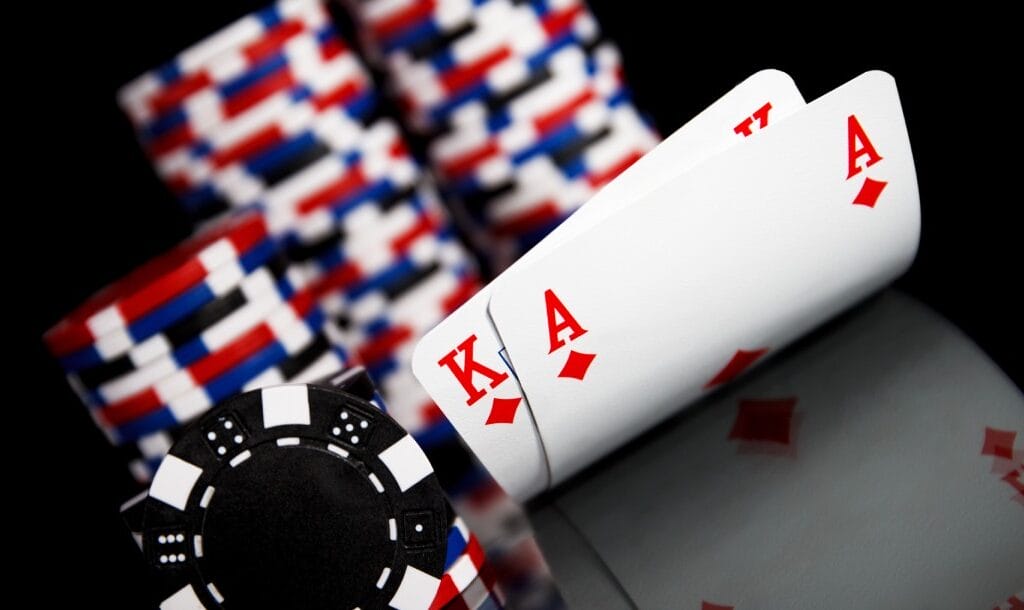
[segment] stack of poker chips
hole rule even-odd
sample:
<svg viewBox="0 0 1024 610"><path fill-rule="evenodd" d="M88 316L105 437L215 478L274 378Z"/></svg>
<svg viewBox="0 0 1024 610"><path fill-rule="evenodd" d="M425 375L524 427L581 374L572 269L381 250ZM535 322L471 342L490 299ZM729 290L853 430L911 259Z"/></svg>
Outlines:
<svg viewBox="0 0 1024 610"><path fill-rule="evenodd" d="M235 209L258 210L283 253L314 282L319 304L329 319L326 333L369 370L398 421L413 433L428 434L443 421L439 412L412 376L409 361L415 341L480 287L474 260L457 239L444 206L410 154L398 124L382 115L371 75L337 29L323 3L317 0L282 0L267 9L245 17L180 53L171 61L125 85L118 97L157 173L197 222Z"/></svg>
<svg viewBox="0 0 1024 610"><path fill-rule="evenodd" d="M411 129L426 137L428 162L441 185L447 202L497 272L525 252L598 190L657 143L657 137L631 104L618 52L612 44L602 40L596 21L582 0L351 0L350 4L365 36L367 51L388 76Z"/></svg>
<svg viewBox="0 0 1024 610"><path fill-rule="evenodd" d="M348 354L323 333L324 316L317 303L314 284L304 270L289 262L279 250L261 213L247 212L222 220L101 291L50 329L43 338L99 427L124 452L134 476L142 483L149 480L183 424L240 391L288 381L303 381L320 377L348 364Z"/></svg>

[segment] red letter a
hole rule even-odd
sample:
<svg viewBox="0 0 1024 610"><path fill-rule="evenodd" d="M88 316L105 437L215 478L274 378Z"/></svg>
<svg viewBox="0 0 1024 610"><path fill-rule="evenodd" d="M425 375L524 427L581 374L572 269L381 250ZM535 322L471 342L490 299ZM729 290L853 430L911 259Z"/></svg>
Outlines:
<svg viewBox="0 0 1024 610"><path fill-rule="evenodd" d="M566 344L559 336L560 332L566 329L571 329L569 339L574 340L587 332L576 320L551 289L547 289L544 294L550 343L550 354ZM561 317L561 321L557 321L556 314Z"/></svg>
<svg viewBox="0 0 1024 610"><path fill-rule="evenodd" d="M848 175L847 179L851 178L864 169L857 164L857 159L866 154L869 157L864 167L869 167L882 159L867 136L854 114L848 117Z"/></svg>

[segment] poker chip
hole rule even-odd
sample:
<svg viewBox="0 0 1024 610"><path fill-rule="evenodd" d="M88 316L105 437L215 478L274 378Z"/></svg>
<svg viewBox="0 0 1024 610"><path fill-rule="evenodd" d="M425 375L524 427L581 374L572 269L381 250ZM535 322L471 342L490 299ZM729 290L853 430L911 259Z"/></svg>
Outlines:
<svg viewBox="0 0 1024 610"><path fill-rule="evenodd" d="M176 441L157 471L142 510L142 548L154 571L162 607L253 607L352 608L357 607L430 608L446 572L449 509L429 461L408 433L371 403L347 393L323 386L297 384L276 386L235 396L201 419ZM457 558L451 566L467 564Z"/></svg>

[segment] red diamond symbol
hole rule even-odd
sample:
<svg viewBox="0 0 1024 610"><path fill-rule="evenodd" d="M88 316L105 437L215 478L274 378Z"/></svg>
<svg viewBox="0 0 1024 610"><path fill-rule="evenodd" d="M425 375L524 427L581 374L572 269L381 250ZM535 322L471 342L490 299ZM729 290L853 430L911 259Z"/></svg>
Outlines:
<svg viewBox="0 0 1024 610"><path fill-rule="evenodd" d="M887 185L886 181L877 181L870 178L865 178L865 181L857 195L853 201L853 205L864 205L873 208L882 192Z"/></svg>
<svg viewBox="0 0 1024 610"><path fill-rule="evenodd" d="M705 601L702 601L701 610L734 610L734 606L721 605Z"/></svg>
<svg viewBox="0 0 1024 610"><path fill-rule="evenodd" d="M986 426L984 444L980 454L985 455L989 455L1006 459L1013 459L1013 449L1016 435L1016 431L998 429L987 427Z"/></svg>
<svg viewBox="0 0 1024 610"><path fill-rule="evenodd" d="M508 424L513 423L517 409L522 399L521 397L509 398L501 398L495 397L492 401L491 409L484 425L499 424Z"/></svg>
<svg viewBox="0 0 1024 610"><path fill-rule="evenodd" d="M786 445L790 444L793 416L793 412L797 399L793 398L758 400L740 400L738 415L727 438L747 441L753 441L772 442Z"/></svg>
<svg viewBox="0 0 1024 610"><path fill-rule="evenodd" d="M1014 595L1007 600L1009 604L1009 610L1024 610L1024 602L1021 598L1016 595Z"/></svg>
<svg viewBox="0 0 1024 610"><path fill-rule="evenodd" d="M1017 470L1019 471L1013 471L1002 477L1002 480L1007 483L1017 491L1022 496L1024 496L1024 472Z"/></svg>
<svg viewBox="0 0 1024 610"><path fill-rule="evenodd" d="M565 364L560 372L558 376L564 378L574 378L579 380L583 380L591 364L596 357L596 354L592 354L582 353L571 350Z"/></svg>
<svg viewBox="0 0 1024 610"><path fill-rule="evenodd" d="M735 378L748 368L757 360L768 351L768 348L762 348L750 351L744 350L739 350L735 353L730 361L709 381L705 384L704 389L709 389L716 386L727 383Z"/></svg>

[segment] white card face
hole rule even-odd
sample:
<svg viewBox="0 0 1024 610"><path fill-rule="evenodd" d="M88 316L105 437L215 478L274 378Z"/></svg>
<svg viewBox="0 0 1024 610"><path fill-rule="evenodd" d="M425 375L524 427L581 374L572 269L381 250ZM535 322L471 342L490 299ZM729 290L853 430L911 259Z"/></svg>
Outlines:
<svg viewBox="0 0 1024 610"><path fill-rule="evenodd" d="M413 358L413 372L478 457L509 494L522 501L549 487L549 469L537 430L517 382L500 355L501 346L487 314L487 306L497 278L418 342ZM709 157L758 135L759 131L803 107L804 102L791 77L772 69L754 74L685 125L600 191L597 195L508 270L506 274L553 249L615 211L629 206L641 193L651 191Z"/></svg>
<svg viewBox="0 0 1024 610"><path fill-rule="evenodd" d="M543 258L539 256L496 285L488 308L536 422L555 485L706 392L723 383L893 279L912 262L919 238L920 216L913 160L895 83L886 73L870 71L814 102L776 128L681 175Z"/></svg>

